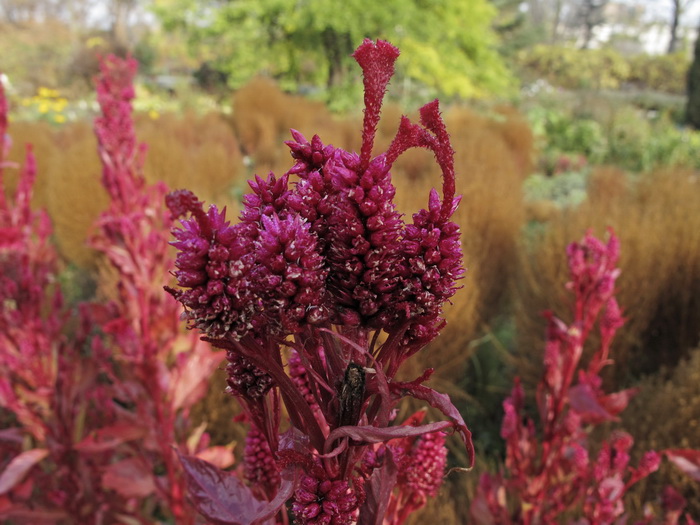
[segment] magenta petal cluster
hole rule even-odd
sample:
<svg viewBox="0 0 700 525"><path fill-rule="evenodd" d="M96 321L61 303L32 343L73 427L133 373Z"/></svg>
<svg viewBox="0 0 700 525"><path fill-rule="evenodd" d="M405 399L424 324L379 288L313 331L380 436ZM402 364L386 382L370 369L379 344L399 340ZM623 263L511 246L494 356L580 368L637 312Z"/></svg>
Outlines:
<svg viewBox="0 0 700 525"><path fill-rule="evenodd" d="M350 152L292 130L288 145L294 165L283 176L254 177L237 224L228 223L224 212L211 205L207 211L192 193L183 189L167 197L172 215L181 217L181 227L174 231L178 289L167 289L185 307L184 319L210 343L227 351L228 390L240 400L249 420L267 442L272 457L277 458L283 482L271 505L287 491L294 492L292 508L298 523L344 525L359 521L376 523L389 506L397 479L414 502L402 512L394 512L393 525L403 523L409 512L423 505L441 483L445 457L444 436L439 430L453 429L463 440L471 463L474 455L469 430L449 398L423 385L431 373L430 369L410 383L394 380L403 362L436 337L444 324L443 306L453 295L464 272L459 228L451 219L460 201L455 195L454 153L436 100L420 109L420 124L403 117L386 153L373 152L383 98L400 52L388 42L366 40L353 55L364 72L365 109L360 153ZM426 209L418 210L408 223L397 209L390 170L398 157L409 148L428 148L434 155L443 177L442 191L426 195ZM397 402L410 395L441 411L449 421L408 426L392 424ZM291 438L278 435L283 407L289 417ZM385 444L410 437L403 453Z"/></svg>

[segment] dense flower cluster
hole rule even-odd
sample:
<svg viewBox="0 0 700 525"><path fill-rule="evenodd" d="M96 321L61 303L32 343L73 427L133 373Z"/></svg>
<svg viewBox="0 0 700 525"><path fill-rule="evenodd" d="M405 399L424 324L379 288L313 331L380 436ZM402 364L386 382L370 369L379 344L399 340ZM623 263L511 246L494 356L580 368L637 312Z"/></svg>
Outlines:
<svg viewBox="0 0 700 525"><path fill-rule="evenodd" d="M379 117L380 98L368 105L362 156L323 144L317 135L309 142L298 132L292 131L294 140L287 143L297 163L280 179L271 174L266 181L259 177L250 183L253 193L246 196L240 222L231 226L213 205L206 214L195 197L185 191L171 197L175 214L192 213L192 218L183 220L183 228L175 232L179 251L176 276L184 291L171 291L187 307L187 317L193 325L212 337L243 337L248 333L273 333L282 337L300 331L303 326L327 323L344 326L406 332L405 346L423 345L438 334L443 304L456 292L455 283L463 274L458 226L449 220L459 202L454 196L453 154L436 102L425 106L420 115L424 128L404 120L389 151L370 160L372 137ZM412 146L432 148L445 176L445 194L442 202L436 191L430 193L429 208L414 215L412 224L405 224L394 204L395 191L389 169L399 154ZM385 60L398 53L386 43L380 42L357 50L367 78L378 57ZM382 97L386 86L371 86L377 97ZM299 180L289 188L289 176L297 176Z"/></svg>
<svg viewBox="0 0 700 525"><path fill-rule="evenodd" d="M412 503L419 505L424 504L428 496L435 497L442 483L445 472L447 450L445 446L445 435L441 432L427 433L419 439L417 444L406 453L399 477L399 481L411 495Z"/></svg>
<svg viewBox="0 0 700 525"><path fill-rule="evenodd" d="M384 95L399 51L387 42L366 40L354 55L364 72L365 110L360 154L327 145L316 135L309 140L293 129L289 146L294 163L285 175L253 179L238 222L232 225L214 205L206 209L189 190L174 192L166 199L173 215L183 217L173 243L178 251L175 273L180 289L167 289L185 308L184 318L212 344L227 351L228 391L239 397L250 421L261 431L282 472L315 465L299 485L290 485L283 474L275 501L288 491L298 524L350 524L360 515L371 516L385 508L395 483L391 446L370 465L365 454L374 446L407 436L418 443L402 463L402 481L419 502L410 509L423 505L441 483L445 457L443 430L457 430L473 458L469 431L448 397L422 385L431 371L407 384L394 379L402 363L436 336L443 325L443 305L452 297L464 272L459 228L451 219L457 206L452 148L436 101L421 108L419 125L402 118L396 136L386 152L373 156L373 145ZM414 146L431 149L443 174L442 197L434 189L427 198L429 204L406 222L394 203L395 191L389 170L401 153ZM427 402L448 415L449 421L413 426L391 426L395 404L407 394ZM291 436L277 436L282 401L292 424ZM386 501L365 500L365 484ZM204 514L221 522L221 517Z"/></svg>
<svg viewBox="0 0 700 525"><path fill-rule="evenodd" d="M228 385L226 391L236 397L243 397L250 400L262 398L270 389L273 385L273 380L269 375L241 355L236 354L228 351L227 356L228 363L226 367Z"/></svg>
<svg viewBox="0 0 700 525"><path fill-rule="evenodd" d="M355 514L359 506L358 497L348 481L344 480L336 480L332 481L326 478L326 474L323 468L316 466L307 474L303 474L298 487L295 492L292 510L298 522L307 525L351 525L355 519Z"/></svg>
<svg viewBox="0 0 700 525"><path fill-rule="evenodd" d="M274 457L271 452L269 445L264 434L253 425L245 438L244 463L244 473L246 478L254 489L261 491L263 495L274 496L276 490L280 483L280 474Z"/></svg>

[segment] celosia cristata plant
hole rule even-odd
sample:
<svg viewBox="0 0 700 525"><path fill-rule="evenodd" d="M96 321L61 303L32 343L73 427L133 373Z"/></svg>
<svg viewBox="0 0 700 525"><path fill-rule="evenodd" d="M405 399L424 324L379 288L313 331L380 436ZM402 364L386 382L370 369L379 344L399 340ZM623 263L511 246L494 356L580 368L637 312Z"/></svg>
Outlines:
<svg viewBox="0 0 700 525"><path fill-rule="evenodd" d="M627 520L624 498L630 487L658 469L662 455L654 451L646 452L637 467L630 466L630 450L635 440L627 433L617 430L603 440L598 451L594 453L590 437L594 427L616 420L636 391L632 389L611 393L604 391L601 371L611 363L610 350L615 334L625 323L615 296L615 283L620 271L617 267L620 245L613 231L605 244L588 232L582 241L568 245L567 254L571 279L567 286L574 296L572 323L568 324L546 311L547 339L544 354L544 371L536 391L538 426L533 418L526 416L524 391L517 377L511 394L503 403L505 413L500 434L506 442L505 470L497 474L484 473L469 511L474 525L517 524L529 525L563 523L586 525L624 524ZM670 486L663 496L666 525L678 525L686 502ZM697 469L698 452L688 450L666 450L665 455L687 472ZM599 345L585 367L581 363L585 344L596 327L599 333ZM650 513L642 524L657 523ZM686 525L695 525L693 519L686 514Z"/></svg>
<svg viewBox="0 0 700 525"><path fill-rule="evenodd" d="M382 101L400 51L387 42L366 40L353 55L364 73L365 107L360 154L325 145L317 135L310 141L294 130L288 143L295 165L282 176L255 177L238 223L232 225L213 204L207 211L191 192L183 190L170 194L167 201L174 216L190 215L174 233L178 250L176 275L180 289L167 288L185 307L184 318L213 345L227 351L228 392L239 399L252 426L246 445L246 475L250 486L202 461L183 456L191 497L202 514L214 523L245 524L287 519L284 505L288 502L298 524L400 523L438 489L445 470L445 433L456 432L464 442L471 463L474 454L469 430L448 397L424 385L432 370L407 383L395 379L402 364L436 337L443 326L443 305L452 297L463 274L460 230L451 218L460 200L455 195L454 154L436 100L420 109L420 126L403 117L395 138L385 153L374 155L373 147ZM390 169L399 156L413 146L431 149L443 175L442 196L434 189L427 198L429 205L406 222L394 205ZM421 412L402 425L394 422L396 404L407 395L426 402L446 415L449 420L424 424ZM288 414L291 429L281 433L282 413Z"/></svg>
<svg viewBox="0 0 700 525"><path fill-rule="evenodd" d="M112 201L100 218L92 242L120 277L113 300L64 306L59 280L60 262L51 240L51 224L47 214L30 208L36 167L30 147L15 194L5 198L2 169L18 167L4 161L8 139L5 94L0 86L0 250L0 519L11 523L54 524L153 523L155 519L171 519L179 525L193 524L199 519L194 508L187 503L182 470L175 450L204 457L224 467L234 462L230 447L209 447L204 427L190 428L188 409L203 396L209 377L224 357L183 330L179 321L180 305L162 292L162 284L174 267L168 243L171 223L163 199L166 192L164 185L147 186L140 170L144 147L137 144L131 116L136 61L109 57L103 61L96 87L102 112L95 125L103 168L103 183Z"/></svg>

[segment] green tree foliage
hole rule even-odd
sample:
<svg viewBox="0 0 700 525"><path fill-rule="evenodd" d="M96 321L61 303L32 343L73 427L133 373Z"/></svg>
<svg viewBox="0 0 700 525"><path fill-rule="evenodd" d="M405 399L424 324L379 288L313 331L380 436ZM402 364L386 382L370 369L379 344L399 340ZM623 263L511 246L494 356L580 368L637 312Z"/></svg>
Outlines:
<svg viewBox="0 0 700 525"><path fill-rule="evenodd" d="M400 47L412 60L399 62L399 75L407 82L414 81L444 95L475 97L508 92L514 81L497 51L498 39L491 26L497 10L488 0L386 0L379 2L364 0L346 0L341 3L330 0L232 0L155 0L155 12L167 31L182 30L187 37L191 52L199 61L207 61L228 72L230 85L236 87L260 72L277 78L285 87L322 86L332 89L341 88L351 80L352 51L364 38L385 39Z"/></svg>

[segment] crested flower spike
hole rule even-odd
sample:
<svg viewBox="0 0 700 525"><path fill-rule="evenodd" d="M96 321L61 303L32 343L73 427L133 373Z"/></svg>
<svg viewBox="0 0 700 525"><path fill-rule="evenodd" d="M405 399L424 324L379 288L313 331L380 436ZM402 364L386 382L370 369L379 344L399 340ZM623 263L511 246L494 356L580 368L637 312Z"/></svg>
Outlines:
<svg viewBox="0 0 700 525"><path fill-rule="evenodd" d="M167 289L185 308L184 319L214 345L227 351L228 389L242 404L254 428L249 449L262 450L260 439L266 439L270 458L276 458L281 481L275 491L255 489L274 506L288 493L297 523L348 525L357 521L378 523L388 507L397 482L412 505L390 519L397 525L435 493L441 483L445 460L444 431L453 430L463 439L471 463L474 455L468 428L448 397L422 385L432 373L430 369L410 383L394 379L404 362L437 336L444 323L443 306L453 295L464 272L459 228L451 219L460 201L455 195L454 153L436 100L423 107L418 125L404 117L398 124L397 135L385 153L375 153L374 144L383 101L400 51L387 42L365 40L353 55L364 72L365 109L360 153L349 152L292 130L292 140L287 142L294 164L283 176L254 177L238 223L231 225L214 205L205 211L201 202L188 191L173 192L168 200L173 215L184 216L181 228L174 230L179 289ZM427 206L406 223L394 202L395 192L390 170L401 153L415 147L431 149L443 176L442 190L426 195ZM440 410L449 420L444 422L391 425L396 404L410 395ZM281 402L290 418L291 431L280 436ZM199 506L205 516L221 523L221 517L210 514L206 502ZM192 484L206 487L207 479L197 477ZM386 444L404 442L404 448Z"/></svg>

